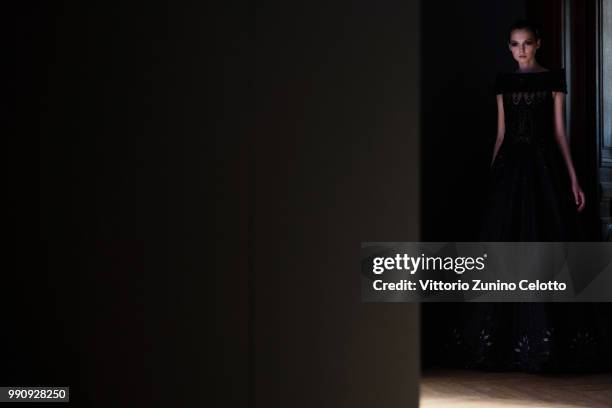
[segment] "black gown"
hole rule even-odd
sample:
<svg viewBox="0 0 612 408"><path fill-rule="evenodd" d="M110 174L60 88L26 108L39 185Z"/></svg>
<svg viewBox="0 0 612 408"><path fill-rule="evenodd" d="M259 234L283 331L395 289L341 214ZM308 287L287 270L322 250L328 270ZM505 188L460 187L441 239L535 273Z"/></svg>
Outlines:
<svg viewBox="0 0 612 408"><path fill-rule="evenodd" d="M495 93L503 97L505 124L505 136L491 169L489 190L481 225L480 240L488 242L545 241L577 241L577 214L566 167L555 139L553 91L567 93L564 70L535 73L520 73L498 74ZM464 303L452 308L444 320L446 327L442 336L442 351L438 356L443 365L500 370L516 370L532 372L596 371L607 368L607 330L595 304L529 303Z"/></svg>
<svg viewBox="0 0 612 408"><path fill-rule="evenodd" d="M505 129L504 139L492 166L490 189L484 212L480 236L480 240L488 242L532 241L576 241L576 213L568 174L555 138L553 92L567 93L564 70L533 73L498 74L495 93L503 98Z"/></svg>

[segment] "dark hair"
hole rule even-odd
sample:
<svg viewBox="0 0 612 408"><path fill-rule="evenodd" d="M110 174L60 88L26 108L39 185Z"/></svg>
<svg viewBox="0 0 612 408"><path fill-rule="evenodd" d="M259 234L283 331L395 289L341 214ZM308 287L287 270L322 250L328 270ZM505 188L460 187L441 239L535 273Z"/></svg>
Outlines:
<svg viewBox="0 0 612 408"><path fill-rule="evenodd" d="M510 28L508 32L508 37L515 30L521 30L519 29L527 30L531 31L534 36L536 41L541 38L540 30L538 26L532 22L524 19L516 21Z"/></svg>

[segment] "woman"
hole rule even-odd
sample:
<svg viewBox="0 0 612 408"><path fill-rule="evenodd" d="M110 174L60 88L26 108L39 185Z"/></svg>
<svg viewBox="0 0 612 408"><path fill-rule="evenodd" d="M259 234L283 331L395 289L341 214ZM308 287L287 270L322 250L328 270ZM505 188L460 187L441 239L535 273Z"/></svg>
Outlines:
<svg viewBox="0 0 612 408"><path fill-rule="evenodd" d="M498 113L498 127L492 162L492 180L491 191L486 208L481 236L481 241L576 241L576 214L585 208L585 197L577 178L567 141L564 123L564 99L567 92L564 70L551 71L542 67L536 60L536 54L541 44L539 31L527 21L519 21L511 27L508 46L518 66L517 72L498 75L496 86Z"/></svg>
<svg viewBox="0 0 612 408"><path fill-rule="evenodd" d="M498 116L497 137L491 162L491 180L489 197L486 203L481 231L481 241L498 242L529 241L576 241L576 215L585 208L585 197L577 178L566 137L564 122L564 100L567 89L563 70L547 70L536 61L536 54L541 45L540 31L527 21L519 21L510 28L508 47L518 65L516 72L498 75L496 85ZM445 340L444 361L453 361L460 366L504 370L543 371L575 371L596 369L602 361L605 345L593 313L595 309L590 305L537 303L468 303L457 309L457 319L450 319L451 325Z"/></svg>

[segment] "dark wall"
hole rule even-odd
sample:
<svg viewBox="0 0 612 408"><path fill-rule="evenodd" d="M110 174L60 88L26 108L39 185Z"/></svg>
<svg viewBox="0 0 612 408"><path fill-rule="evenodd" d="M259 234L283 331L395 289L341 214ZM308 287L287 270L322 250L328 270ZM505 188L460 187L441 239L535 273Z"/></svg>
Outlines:
<svg viewBox="0 0 612 408"><path fill-rule="evenodd" d="M419 210L418 105L418 66L419 32L418 9L413 2L397 1L371 2L337 2L323 6L283 4L258 9L256 84L258 93L256 128L252 141L254 161L251 178L254 188L252 247L254 278L254 400L257 407L417 407L418 349L417 305L411 304L361 304L357 269L361 241L418 241Z"/></svg>
<svg viewBox="0 0 612 408"><path fill-rule="evenodd" d="M599 87L596 75L597 71L597 33L596 14L597 2L571 2L570 34L571 38L571 46L572 82L570 91L571 103L570 139L572 151L572 156L580 182L586 196L586 207L580 218L581 226L585 240L599 241L606 235L602 235L600 213L602 209L599 202L600 196L600 180L598 164L598 153L599 139L597 135L597 126L598 120L596 91Z"/></svg>
<svg viewBox="0 0 612 408"><path fill-rule="evenodd" d="M6 255L15 265L3 271L2 302L7 328L1 340L2 384L70 385L74 407L226 406L415 406L417 397L418 321L416 305L368 305L360 303L358 267L360 241L418 240L418 126L417 63L419 25L417 8L409 2L290 4L224 2L213 9L200 2L125 2L120 4L68 1L28 3L7 10L12 34L5 49L10 50L6 75L11 78L7 126L10 214L17 249Z"/></svg>
<svg viewBox="0 0 612 408"><path fill-rule="evenodd" d="M7 43L6 78L11 78L7 120L10 218L17 248L6 255L14 265L3 269L2 304L8 328L1 337L1 383L7 385L70 385L73 407L244 406L248 400L247 270L243 262L245 233L239 215L247 212L241 198L240 147L244 137L244 123L239 120L248 113L249 61L244 55L252 29L249 4L226 2L213 11L199 2L126 2L120 3L63 1L20 4L2 14L10 20L11 36ZM218 257L208 238L215 239L220 250ZM223 226L215 221L225 215Z"/></svg>

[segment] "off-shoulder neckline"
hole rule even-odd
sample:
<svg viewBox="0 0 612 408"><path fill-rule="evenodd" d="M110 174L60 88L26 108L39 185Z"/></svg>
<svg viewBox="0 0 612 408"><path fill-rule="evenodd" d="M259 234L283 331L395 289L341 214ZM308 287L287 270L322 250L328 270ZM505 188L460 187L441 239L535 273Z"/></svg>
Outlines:
<svg viewBox="0 0 612 408"><path fill-rule="evenodd" d="M528 75L541 74L553 72L550 70L545 70L547 71L529 72L516 72L516 71L511 73L511 74L520 75Z"/></svg>
<svg viewBox="0 0 612 408"><path fill-rule="evenodd" d="M515 75L533 75L544 74L548 74L556 72L561 71L564 69L562 68L560 69L550 69L545 71L531 72L510 72L506 74Z"/></svg>

